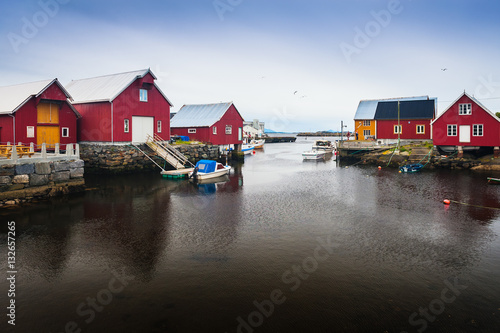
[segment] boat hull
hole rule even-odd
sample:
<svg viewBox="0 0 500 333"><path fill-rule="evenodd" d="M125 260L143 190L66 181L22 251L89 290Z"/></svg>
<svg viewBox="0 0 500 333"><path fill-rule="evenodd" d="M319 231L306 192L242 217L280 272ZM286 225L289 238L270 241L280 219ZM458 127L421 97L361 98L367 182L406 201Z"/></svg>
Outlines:
<svg viewBox="0 0 500 333"><path fill-rule="evenodd" d="M310 152L306 152L302 153L303 159L304 160L324 160L325 158L326 153L324 152L316 151L312 151Z"/></svg>
<svg viewBox="0 0 500 333"><path fill-rule="evenodd" d="M500 179L496 178L487 177L489 178L487 178L489 184L496 185L500 185Z"/></svg>
<svg viewBox="0 0 500 333"><path fill-rule="evenodd" d="M195 177L199 180L203 180L215 178L223 176L229 174L230 170L231 170L231 166L224 166L224 169L219 169L209 173L197 172L196 176ZM193 173L190 173L189 178L193 177Z"/></svg>

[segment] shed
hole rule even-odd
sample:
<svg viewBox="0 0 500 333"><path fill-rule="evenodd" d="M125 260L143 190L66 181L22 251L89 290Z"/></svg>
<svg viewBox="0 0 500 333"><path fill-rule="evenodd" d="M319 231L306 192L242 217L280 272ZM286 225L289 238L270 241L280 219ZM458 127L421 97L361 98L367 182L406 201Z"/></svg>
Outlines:
<svg viewBox="0 0 500 333"><path fill-rule="evenodd" d="M8 142L40 145L45 142L49 147L57 143L64 144L77 143L77 119L81 116L70 102L72 97L57 79L46 80L10 86L0 87L0 141L2 145Z"/></svg>
<svg viewBox="0 0 500 333"><path fill-rule="evenodd" d="M414 96L416 97L411 97L389 98L385 99L363 100L360 101L354 118L355 126L355 132L359 140L363 140L372 139L378 138L377 128L376 125L377 121L375 117L379 103L390 102L404 101L425 100L429 100L429 96Z"/></svg>
<svg viewBox="0 0 500 333"><path fill-rule="evenodd" d="M165 140L170 140L170 113L171 103L155 82L156 78L150 69L141 70L77 80L71 81L66 87L73 97L73 104L82 116L79 126L79 141L86 142L120 143L145 142L147 135L157 134Z"/></svg>
<svg viewBox="0 0 500 333"><path fill-rule="evenodd" d="M217 145L241 144L243 139L243 123L244 119L231 101L226 103L206 104L184 105L171 120L171 131L173 135L185 136L189 136L191 140L210 143Z"/></svg>
<svg viewBox="0 0 500 333"><path fill-rule="evenodd" d="M429 99L427 100L384 101L378 103L375 115L377 134L377 139L385 139L392 140L396 139L413 140L431 140L431 123L435 116L435 107L436 103L435 99Z"/></svg>
<svg viewBox="0 0 500 333"><path fill-rule="evenodd" d="M432 128L434 145L438 146L444 150L453 150L458 147L466 147L470 149L482 147L500 147L500 119L477 99L469 95L464 91L451 105L432 122Z"/></svg>

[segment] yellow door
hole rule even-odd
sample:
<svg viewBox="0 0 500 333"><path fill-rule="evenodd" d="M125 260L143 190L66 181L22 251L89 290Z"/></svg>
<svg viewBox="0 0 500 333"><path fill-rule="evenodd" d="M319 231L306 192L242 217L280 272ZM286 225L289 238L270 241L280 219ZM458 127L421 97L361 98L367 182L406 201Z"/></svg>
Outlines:
<svg viewBox="0 0 500 333"><path fill-rule="evenodd" d="M41 125L37 126L37 145L41 145L42 143L46 143L47 147L54 147L55 143L59 143L60 142L59 131L59 126L39 126Z"/></svg>
<svg viewBox="0 0 500 333"><path fill-rule="evenodd" d="M52 103L39 103L37 106L37 123L52 124L58 124L59 122L59 105Z"/></svg>

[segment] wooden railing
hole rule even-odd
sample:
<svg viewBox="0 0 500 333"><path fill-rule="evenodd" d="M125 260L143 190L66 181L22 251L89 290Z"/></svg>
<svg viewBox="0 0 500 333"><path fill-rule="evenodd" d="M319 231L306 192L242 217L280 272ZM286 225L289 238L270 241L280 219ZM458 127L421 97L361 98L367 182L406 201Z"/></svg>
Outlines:
<svg viewBox="0 0 500 333"><path fill-rule="evenodd" d="M44 158L51 156L72 156L78 158L80 157L79 144L65 144L65 149L63 154L62 152L61 145L58 143L50 145L43 143L40 145L34 145L34 143L30 143L29 145L24 145L20 142L16 145L17 144L11 145L9 142L5 145L0 145L0 159L9 159L16 160L22 158L26 156L30 158L33 156Z"/></svg>

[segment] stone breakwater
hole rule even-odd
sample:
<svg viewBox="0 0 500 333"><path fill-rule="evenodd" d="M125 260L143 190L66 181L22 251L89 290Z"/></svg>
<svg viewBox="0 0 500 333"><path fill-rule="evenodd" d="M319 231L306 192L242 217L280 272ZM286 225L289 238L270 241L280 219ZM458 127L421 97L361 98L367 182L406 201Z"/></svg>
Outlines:
<svg viewBox="0 0 500 333"><path fill-rule="evenodd" d="M165 161L157 156L149 147L144 144L136 146L151 158L147 157L135 147L131 145L107 145L85 144L80 144L80 158L85 161L86 173L126 173L159 169L149 158L153 159L157 164L166 169L172 169L167 163L165 166ZM182 145L173 147L186 156L190 162L194 164L201 159L207 159L218 160L220 155L218 146L201 144L196 145Z"/></svg>
<svg viewBox="0 0 500 333"><path fill-rule="evenodd" d="M0 166L0 206L11 205L28 202L37 199L71 193L78 192L84 190L84 161L80 160L66 160L62 161L50 161L16 164L4 164Z"/></svg>

